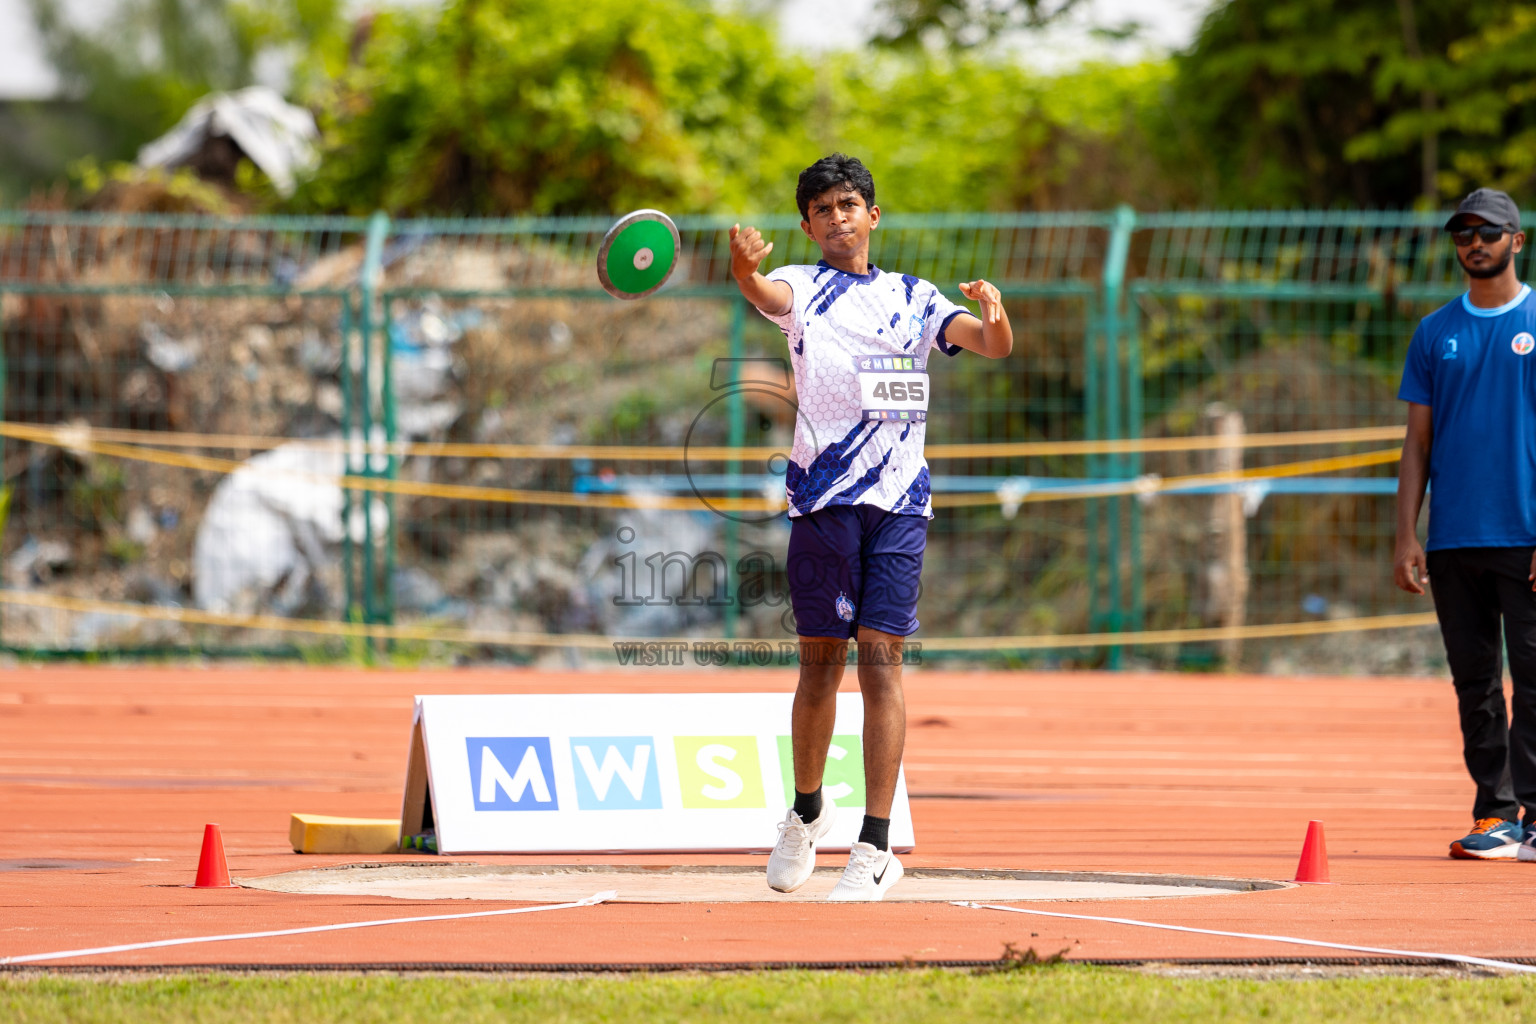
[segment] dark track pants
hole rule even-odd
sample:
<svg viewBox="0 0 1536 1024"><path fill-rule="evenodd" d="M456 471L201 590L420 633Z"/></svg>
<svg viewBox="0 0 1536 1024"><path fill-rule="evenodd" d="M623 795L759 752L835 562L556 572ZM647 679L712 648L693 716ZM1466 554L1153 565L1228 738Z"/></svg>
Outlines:
<svg viewBox="0 0 1536 1024"><path fill-rule="evenodd" d="M1536 820L1536 598L1530 579L1532 548L1460 548L1431 551L1427 554L1431 589L1458 700L1465 763L1476 787L1473 817L1517 820L1523 803L1529 824ZM1502 682L1501 617L1513 684L1512 717L1506 710Z"/></svg>

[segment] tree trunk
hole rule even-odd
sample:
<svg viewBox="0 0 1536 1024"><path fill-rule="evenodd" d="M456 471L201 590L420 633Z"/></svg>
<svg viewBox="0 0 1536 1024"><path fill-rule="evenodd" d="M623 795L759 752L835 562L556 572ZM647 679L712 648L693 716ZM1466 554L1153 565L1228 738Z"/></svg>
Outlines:
<svg viewBox="0 0 1536 1024"><path fill-rule="evenodd" d="M1426 82L1420 89L1420 106L1427 122L1422 134L1421 157L1421 195L1431 203L1438 201L1437 175L1438 171L1438 135L1430 123L1438 108L1438 98ZM1416 15L1413 0L1397 0L1404 46L1406 55L1422 67L1424 59L1416 23Z"/></svg>

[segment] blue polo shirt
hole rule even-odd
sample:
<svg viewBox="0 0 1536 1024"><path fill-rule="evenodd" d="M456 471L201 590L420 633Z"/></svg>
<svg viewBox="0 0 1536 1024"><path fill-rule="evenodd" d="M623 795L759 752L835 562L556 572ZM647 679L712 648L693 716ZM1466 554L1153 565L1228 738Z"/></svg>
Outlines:
<svg viewBox="0 0 1536 1024"><path fill-rule="evenodd" d="M1429 470L1431 490L1427 549L1536 546L1536 303L1529 285L1523 285L1519 294L1506 305L1487 309L1474 307L1464 294L1423 319L1411 340L1398 398L1432 408L1433 438Z"/></svg>

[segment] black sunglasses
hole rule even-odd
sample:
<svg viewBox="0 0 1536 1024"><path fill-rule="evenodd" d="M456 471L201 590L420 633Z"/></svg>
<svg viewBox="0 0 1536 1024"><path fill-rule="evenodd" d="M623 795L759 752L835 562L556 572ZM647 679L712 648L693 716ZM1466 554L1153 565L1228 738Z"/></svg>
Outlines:
<svg viewBox="0 0 1536 1024"><path fill-rule="evenodd" d="M1476 237L1485 243L1490 244L1498 241L1506 232L1506 228L1502 226L1486 224L1474 227L1451 230L1450 234L1455 246L1464 247L1471 245Z"/></svg>

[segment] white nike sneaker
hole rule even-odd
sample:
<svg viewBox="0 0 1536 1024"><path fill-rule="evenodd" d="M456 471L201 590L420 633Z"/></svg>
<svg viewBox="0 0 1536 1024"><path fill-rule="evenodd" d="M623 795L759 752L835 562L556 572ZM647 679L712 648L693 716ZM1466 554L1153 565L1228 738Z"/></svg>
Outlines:
<svg viewBox="0 0 1536 1024"><path fill-rule="evenodd" d="M815 843L830 831L836 819L836 805L824 796L821 812L817 818L807 825L792 808L787 813L784 821L778 824L779 837L770 855L767 866L767 879L769 887L783 893L793 892L808 880L815 868Z"/></svg>
<svg viewBox="0 0 1536 1024"><path fill-rule="evenodd" d="M888 850L879 850L870 843L857 842L851 847L849 861L841 878L828 897L828 901L881 901L885 894L905 873L899 860Z"/></svg>
<svg viewBox="0 0 1536 1024"><path fill-rule="evenodd" d="M1519 847L1517 853L1517 860L1523 862L1536 862L1536 832L1528 827L1526 837Z"/></svg>

